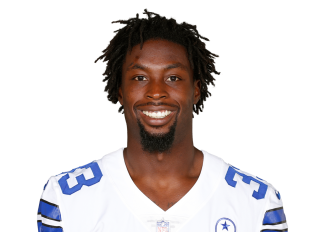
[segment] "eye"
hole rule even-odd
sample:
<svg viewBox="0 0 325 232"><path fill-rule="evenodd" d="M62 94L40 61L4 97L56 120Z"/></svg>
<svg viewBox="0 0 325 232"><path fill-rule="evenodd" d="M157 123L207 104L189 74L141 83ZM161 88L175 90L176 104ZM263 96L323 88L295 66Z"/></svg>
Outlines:
<svg viewBox="0 0 325 232"><path fill-rule="evenodd" d="M147 78L143 76L137 76L133 79L139 81L143 81L147 80Z"/></svg>
<svg viewBox="0 0 325 232"><path fill-rule="evenodd" d="M176 82L174 81L178 81L181 79L179 77L175 76L171 76L169 77L168 77L167 81Z"/></svg>

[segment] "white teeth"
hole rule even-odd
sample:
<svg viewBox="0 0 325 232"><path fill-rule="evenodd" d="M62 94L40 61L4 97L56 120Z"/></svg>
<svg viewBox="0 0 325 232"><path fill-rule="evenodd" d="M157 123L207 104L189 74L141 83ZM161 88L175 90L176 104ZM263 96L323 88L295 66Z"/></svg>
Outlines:
<svg viewBox="0 0 325 232"><path fill-rule="evenodd" d="M167 116L171 113L171 111L165 110L164 111L160 112L162 111L142 111L143 113L149 117L154 118L163 118Z"/></svg>

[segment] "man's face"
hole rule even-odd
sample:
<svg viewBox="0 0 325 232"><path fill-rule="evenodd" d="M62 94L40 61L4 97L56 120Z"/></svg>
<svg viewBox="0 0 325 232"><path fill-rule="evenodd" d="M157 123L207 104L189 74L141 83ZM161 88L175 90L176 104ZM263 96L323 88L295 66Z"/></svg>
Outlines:
<svg viewBox="0 0 325 232"><path fill-rule="evenodd" d="M184 46L165 40L148 40L143 44L143 48L140 51L140 45L133 46L131 53L127 53L122 69L122 84L119 90L119 101L124 107L124 112L128 130L133 136L140 138L140 130L144 130L147 136L162 137L172 130L175 132L175 139L192 129L192 113L193 105L199 100L200 90L198 81L193 82L193 70L191 69L186 50ZM169 143L171 138L169 134Z"/></svg>

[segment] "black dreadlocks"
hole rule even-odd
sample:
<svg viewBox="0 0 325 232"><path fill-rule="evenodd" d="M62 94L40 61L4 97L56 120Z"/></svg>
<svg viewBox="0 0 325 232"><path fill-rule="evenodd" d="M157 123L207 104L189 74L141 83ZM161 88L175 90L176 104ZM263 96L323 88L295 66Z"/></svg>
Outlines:
<svg viewBox="0 0 325 232"><path fill-rule="evenodd" d="M208 85L210 84L214 85L214 78L210 73L221 74L215 70L214 59L217 55L212 53L205 48L205 43L200 40L200 38L207 41L210 40L200 35L197 30L195 25L188 24L184 22L179 25L174 18L167 19L153 12L148 12L145 8L144 13L148 18L139 19L139 14L136 14L136 18L131 18L128 20L123 20L113 21L113 23L127 24L124 27L116 31L117 33L105 50L103 50L103 55L96 59L95 63L99 60L103 60L103 62L107 62L106 70L103 74L105 77L102 82L108 81L105 89L108 93L107 99L115 104L118 102L118 90L121 84L122 74L122 66L127 52L130 52L135 45L140 44L140 49L142 49L144 42L150 39L162 39L177 43L184 46L187 50L189 60L193 73L194 80L200 80L200 92L201 94L200 99L197 104L193 106L193 111L198 115L200 110L202 112L204 106L203 103L211 94L208 90ZM123 111L123 106L120 106L119 112Z"/></svg>

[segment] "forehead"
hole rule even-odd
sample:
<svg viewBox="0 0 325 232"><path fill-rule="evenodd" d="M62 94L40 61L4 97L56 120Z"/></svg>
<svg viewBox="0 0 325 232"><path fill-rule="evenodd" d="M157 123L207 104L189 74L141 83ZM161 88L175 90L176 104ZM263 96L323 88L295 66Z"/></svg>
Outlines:
<svg viewBox="0 0 325 232"><path fill-rule="evenodd" d="M124 64L123 65L123 70L127 70L130 65L137 63L146 66L149 68L157 68L175 63L179 63L183 66L190 71L190 64L188 58L187 52L185 47L179 44L169 41L160 39L158 40L149 40L144 43L142 49L140 49L140 44L133 47L131 53L127 52Z"/></svg>

